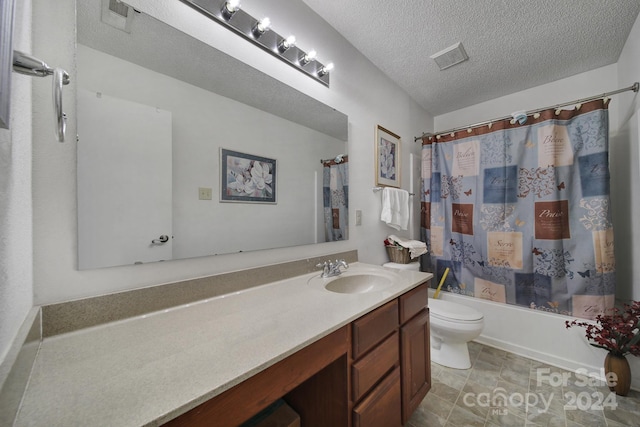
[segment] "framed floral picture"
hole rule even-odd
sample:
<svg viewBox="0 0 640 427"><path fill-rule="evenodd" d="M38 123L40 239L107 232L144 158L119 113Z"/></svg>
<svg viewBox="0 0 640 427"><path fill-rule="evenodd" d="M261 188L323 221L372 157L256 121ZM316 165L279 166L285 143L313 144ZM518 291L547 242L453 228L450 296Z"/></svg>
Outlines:
<svg viewBox="0 0 640 427"><path fill-rule="evenodd" d="M375 155L376 167L376 171L375 186L384 186L400 188L400 176L401 140L399 136L392 132L378 125L376 129Z"/></svg>
<svg viewBox="0 0 640 427"><path fill-rule="evenodd" d="M225 202L266 203L276 204L276 160L221 148L221 193L220 201Z"/></svg>

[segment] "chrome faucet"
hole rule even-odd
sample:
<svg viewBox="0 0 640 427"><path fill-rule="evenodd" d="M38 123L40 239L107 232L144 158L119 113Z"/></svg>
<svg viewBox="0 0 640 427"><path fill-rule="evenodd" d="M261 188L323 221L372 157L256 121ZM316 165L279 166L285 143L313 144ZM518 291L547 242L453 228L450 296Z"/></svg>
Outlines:
<svg viewBox="0 0 640 427"><path fill-rule="evenodd" d="M346 270L349 267L347 262L343 259L339 260L335 260L335 262L329 261L325 261L324 263L320 263L315 266L318 268L322 268L322 272L321 277L324 278L338 276L343 272L339 269L342 267Z"/></svg>

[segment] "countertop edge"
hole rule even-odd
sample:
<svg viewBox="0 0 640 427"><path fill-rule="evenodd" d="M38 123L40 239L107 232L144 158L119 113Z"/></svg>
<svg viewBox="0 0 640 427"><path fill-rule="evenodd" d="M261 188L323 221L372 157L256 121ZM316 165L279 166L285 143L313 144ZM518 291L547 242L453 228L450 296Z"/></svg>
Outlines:
<svg viewBox="0 0 640 427"><path fill-rule="evenodd" d="M143 370L153 369L149 365L170 370L173 353L164 354L165 348L160 346L170 342L169 347L175 347L172 341L166 341L173 338L172 333L176 333L186 320L200 321L201 312L207 310L207 316L214 317L205 319L210 323L201 325L189 323L189 329L184 333L194 335L189 337L189 342L197 344L195 349L183 349L186 354L181 351L176 351L175 359L183 362L195 359L196 366L201 366L200 342L198 336L202 333L204 328L212 324L221 324L220 329L224 328L225 322L230 320L224 317L217 318L220 307L230 307L221 304L231 304L232 320L237 318L239 314L244 314L243 310L249 310L246 306L247 301L251 302L254 298L273 294L273 301L267 301L265 309L261 304L256 311L252 306L250 312L257 311L266 316L271 315L282 305L283 309L289 303L296 302L296 298L305 299L304 304L309 305L316 295L322 294L310 294L306 292L317 292L317 290L307 290L307 281L318 273L311 273L282 280L237 292L230 295L224 295L200 302L175 307L169 310L115 322L49 338L43 341L43 346L51 346L52 350L45 356L37 355L38 358L45 357L38 371L39 376L36 381L31 381L25 393L24 403L16 417L15 426L30 425L67 425L70 416L77 416L76 421L82 423L84 418L82 414L50 414L51 408L46 406L48 402L40 403L44 396L49 396L51 390L60 385L55 382L64 384L68 382L66 377L47 372L58 363L62 372L67 372L76 367L73 360L67 360L61 355L56 353L56 348L71 344L83 345L95 343L96 338L90 336L94 333L102 334L109 338L113 336L118 340L135 339L128 336L128 328L133 328L130 333L136 333L166 326L166 322L172 320L172 316L165 316L166 312L177 312L178 319L182 322L174 326L175 330L162 334L158 337L148 338L149 343L140 344L140 349L150 348L154 349L159 348L161 353L156 360L145 353L141 353L144 360L138 362ZM188 394L199 394L195 396L186 396L184 384L177 384L182 387L182 395L173 396L164 403L158 403L156 414L154 409L147 409L138 414L137 420L133 420L127 425L144 426L159 426L179 416L234 387L249 378L265 370L311 344L321 339L354 321L358 318L407 292L425 282L432 279L433 275L429 273L425 273L387 269L379 266L356 262L351 265L355 268L360 267L382 269L396 273L402 277L402 281L397 284L397 288L383 294L366 297L364 302L352 296L341 297L324 290L325 296L315 298L322 300L323 308L335 308L330 303L338 301L344 306L336 309L338 313L333 313L331 319L319 321L311 319L298 329L302 329L296 337L289 337L276 345L272 351L266 351L264 360L261 353L259 356L252 355L247 362L239 363L238 369L225 369L234 365L228 364L218 368L224 375L213 372L207 380L212 384L208 391L202 392L202 388L208 388L209 386L201 384ZM134 372L135 367L118 365L113 360L96 355L97 350L90 351L83 348L76 350L81 353L78 357L82 364L78 369L89 369L85 366L91 366L91 369L106 371L100 374L109 379L113 374L128 370ZM103 403L102 411L106 413L116 410L122 410L127 413L126 405L120 402L111 403ZM159 384L159 390L156 394L160 393L164 390L166 395L166 384L158 383L164 379L149 378L147 371L135 375L147 375L143 380L150 380L146 387L153 386L153 381ZM292 317L300 314L301 308L297 307L292 313L288 313L282 318L288 321L298 321L297 317ZM196 308L201 303L205 304L211 300L216 300L213 306L214 310L210 310L207 306ZM117 385L111 385L110 393L117 395L118 386L123 390L126 385ZM118 347L114 352L114 358L122 357L122 350ZM208 360L217 360L218 353L207 354ZM214 383L217 375L225 377L224 381L220 380L218 384ZM82 393L78 388L73 395L73 389L70 393L72 397ZM49 417L54 415L60 415L56 422ZM167 379L175 379L178 374L173 373ZM94 362L91 358L96 359L96 366L85 362ZM230 360L228 354L224 354L223 360ZM246 333L241 324L239 331ZM206 342L206 346L212 346L212 343ZM223 335L233 333L225 331ZM280 301L284 294L285 301ZM101 361L107 366L100 366ZM109 369L114 370L118 372L109 372ZM270 337L260 337L264 340ZM228 303L220 300L227 299ZM212 316L211 311L217 312ZM182 403L177 401L184 398ZM304 281L303 285L297 281ZM204 332L211 333L210 329ZM223 351L217 348L216 352ZM88 413L93 417L97 415ZM195 315L194 319L188 318ZM140 350L136 348L130 351ZM357 308L351 309L352 305ZM274 330L267 330L268 333ZM80 375L85 375L80 371ZM61 403L63 408L65 403ZM126 325L130 322L131 326ZM46 407L40 407L41 404Z"/></svg>

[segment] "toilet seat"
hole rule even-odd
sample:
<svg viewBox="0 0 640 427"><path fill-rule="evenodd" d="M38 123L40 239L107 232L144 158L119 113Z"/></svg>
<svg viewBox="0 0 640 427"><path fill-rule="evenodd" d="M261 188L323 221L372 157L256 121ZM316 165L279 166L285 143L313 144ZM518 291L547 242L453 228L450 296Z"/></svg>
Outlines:
<svg viewBox="0 0 640 427"><path fill-rule="evenodd" d="M477 322L483 320L483 314L475 309L459 304L447 301L439 300L430 298L428 304L430 311L430 315L443 320L462 323Z"/></svg>

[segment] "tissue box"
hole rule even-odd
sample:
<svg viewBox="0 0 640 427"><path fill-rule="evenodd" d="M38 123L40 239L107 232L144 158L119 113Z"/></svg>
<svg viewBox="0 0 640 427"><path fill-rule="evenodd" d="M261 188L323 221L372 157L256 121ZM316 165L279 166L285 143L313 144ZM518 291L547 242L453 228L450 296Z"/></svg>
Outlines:
<svg viewBox="0 0 640 427"><path fill-rule="evenodd" d="M391 262L402 264L407 264L411 261L410 256L409 249L398 246L385 246L388 255Z"/></svg>

